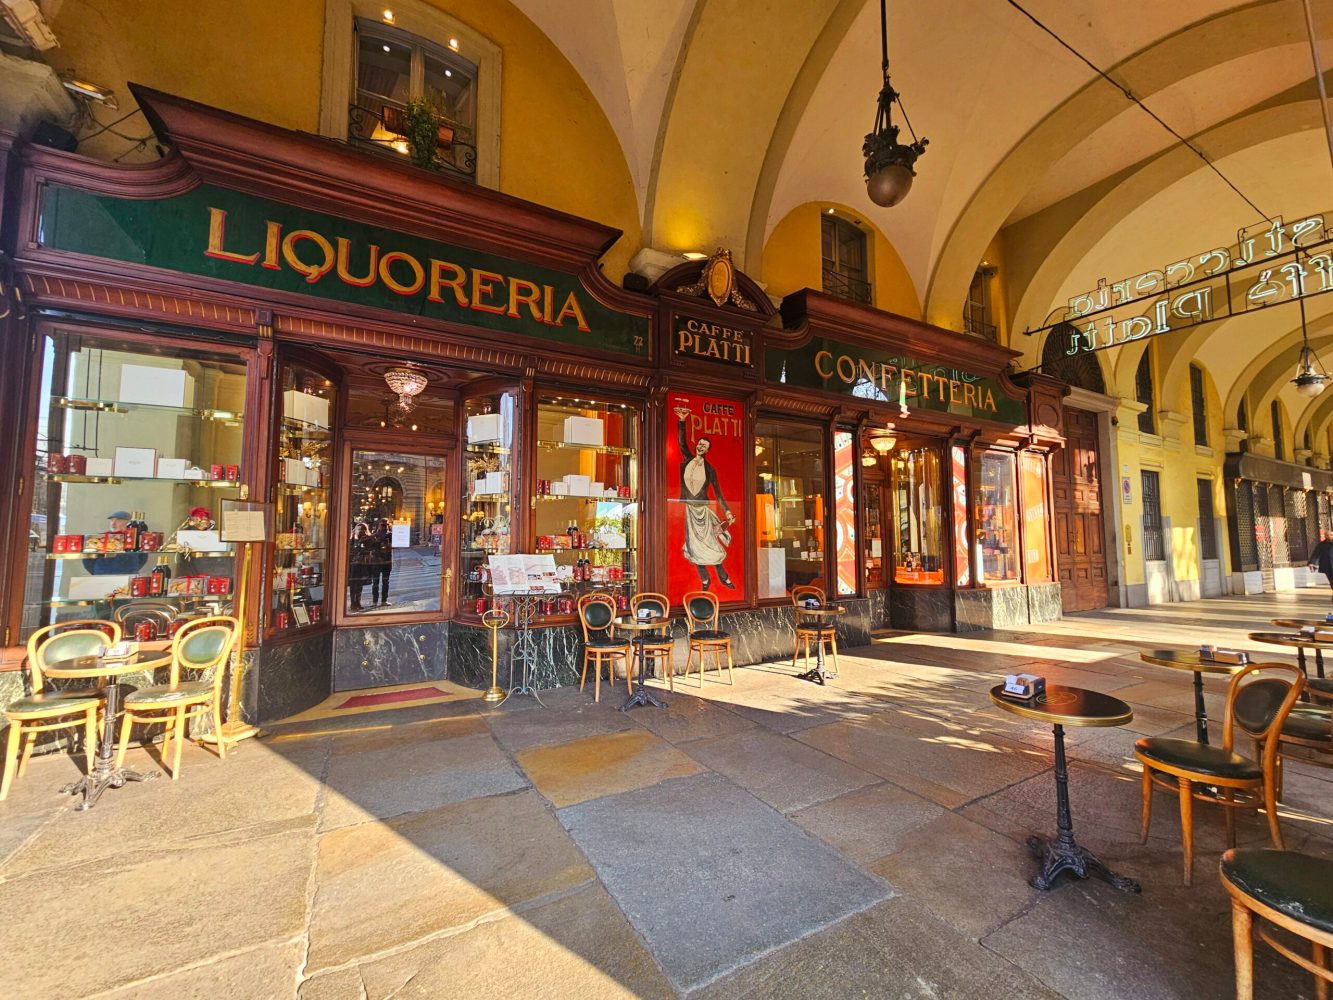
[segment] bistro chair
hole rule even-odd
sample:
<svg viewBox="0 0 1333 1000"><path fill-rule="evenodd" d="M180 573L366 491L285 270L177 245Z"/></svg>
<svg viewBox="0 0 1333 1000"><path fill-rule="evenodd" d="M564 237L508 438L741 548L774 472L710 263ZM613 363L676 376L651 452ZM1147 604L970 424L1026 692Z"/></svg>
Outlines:
<svg viewBox="0 0 1333 1000"><path fill-rule="evenodd" d="M1220 864L1222 884L1231 897L1236 990L1236 1000L1253 1000L1253 936L1256 932L1261 940L1315 977L1315 996L1320 1000L1329 1000L1328 984L1333 981L1333 972L1329 965L1329 949L1333 947L1333 862L1290 851L1233 848L1223 853ZM1310 943L1312 955L1308 960L1271 935L1269 925Z"/></svg>
<svg viewBox="0 0 1333 1000"><path fill-rule="evenodd" d="M798 654L804 652L804 664L808 668L812 644L821 642L830 649L833 657L833 673L838 674L837 646L836 629L830 626L820 629L814 628L802 614L802 608L808 599L815 598L822 605L824 601L824 589L816 585L802 585L794 588L791 592L795 629L795 640L791 667L795 668Z"/></svg>
<svg viewBox="0 0 1333 1000"><path fill-rule="evenodd" d="M13 778L24 774L39 733L82 727L85 754L88 772L93 769L97 745L97 724L102 705L101 692L94 689L46 690L45 664L74 657L99 655L121 638L120 626L114 623L88 619L78 619L46 626L33 632L27 643L27 657L31 694L14 700L5 709L5 717L9 724L3 776L0 780L0 802L6 798Z"/></svg>
<svg viewBox="0 0 1333 1000"><path fill-rule="evenodd" d="M702 689L706 657L712 654L715 668L720 673L723 665L721 656L725 653L729 684L734 684L732 641L730 634L719 628L720 611L718 597L710 591L693 591L684 595L682 601L686 616L688 635L688 654L684 672L688 676L692 660L697 653L699 660L699 682Z"/></svg>
<svg viewBox="0 0 1333 1000"><path fill-rule="evenodd" d="M1313 752L1299 756L1303 762L1324 767L1333 767L1333 711L1328 704L1301 704L1295 705L1283 723L1277 740L1282 747L1298 747ZM1281 757L1279 763L1279 799L1281 791Z"/></svg>
<svg viewBox="0 0 1333 1000"><path fill-rule="evenodd" d="M667 682L670 689L674 690L672 663L673 641L669 635L661 639L643 641L640 668L647 677L648 673L647 665L650 661L655 665L661 660L660 671L663 679ZM665 595L652 592L642 592L634 595L630 601L631 611L636 617L640 609L651 610L656 617L667 618L671 603Z"/></svg>
<svg viewBox="0 0 1333 1000"><path fill-rule="evenodd" d="M239 622L233 617L211 616L193 620L181 628L173 639L169 683L141 688L125 697L116 766L122 768L133 724L165 724L167 729L160 755L165 768L169 747L173 752L171 769L172 781L179 778L182 747L186 739L188 720L211 715L219 758L226 760L226 742L222 737L222 688L227 662L239 634ZM182 679L182 671L200 675L202 679Z"/></svg>
<svg viewBox="0 0 1333 1000"><path fill-rule="evenodd" d="M1266 812L1272 841L1280 849L1284 848L1276 810L1279 742L1276 738L1305 684L1299 667L1278 663L1254 663L1233 674L1228 690L1223 723L1223 744L1220 748L1191 740L1151 737L1138 739L1134 750L1143 768L1141 842L1146 843L1149 831L1153 784L1179 796L1183 842L1184 885L1192 885L1193 837L1192 814L1194 798L1224 807L1228 847L1235 847L1235 808L1250 810L1261 804ZM1234 728L1239 728L1262 749L1257 761L1233 752ZM1245 683L1246 678L1260 670L1288 676L1258 676ZM1194 790L1196 784L1217 789L1216 795Z"/></svg>
<svg viewBox="0 0 1333 1000"><path fill-rule="evenodd" d="M616 602L607 593L595 592L579 597L577 609L583 632L584 647L583 666L580 682L580 692L584 689L589 664L594 668L594 701L600 701L600 679L603 666L608 670L608 682L614 685L616 661L620 660L626 663L627 689L632 685L631 647L628 641L614 637L613 621L616 615Z"/></svg>

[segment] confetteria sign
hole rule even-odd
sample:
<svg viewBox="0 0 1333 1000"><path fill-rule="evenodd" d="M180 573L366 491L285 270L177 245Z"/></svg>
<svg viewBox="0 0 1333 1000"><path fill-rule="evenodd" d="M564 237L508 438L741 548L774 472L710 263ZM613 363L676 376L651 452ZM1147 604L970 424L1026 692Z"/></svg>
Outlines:
<svg viewBox="0 0 1333 1000"><path fill-rule="evenodd" d="M924 363L912 358L815 337L807 344L792 351L765 349L765 374L768 381L816 389L915 408L952 413L1019 425L1026 420L1023 402L1006 394L996 380L947 366Z"/></svg>
<svg viewBox="0 0 1333 1000"><path fill-rule="evenodd" d="M752 366L752 340L753 334L749 331L692 318L677 316L674 323L673 338L673 352L678 356L704 359L748 367Z"/></svg>
<svg viewBox="0 0 1333 1000"><path fill-rule="evenodd" d="M208 185L174 197L149 200L124 199L55 186L44 190L40 229L41 246L388 310L401 314L647 357L647 319L615 312L593 299L575 275L383 229Z"/></svg>

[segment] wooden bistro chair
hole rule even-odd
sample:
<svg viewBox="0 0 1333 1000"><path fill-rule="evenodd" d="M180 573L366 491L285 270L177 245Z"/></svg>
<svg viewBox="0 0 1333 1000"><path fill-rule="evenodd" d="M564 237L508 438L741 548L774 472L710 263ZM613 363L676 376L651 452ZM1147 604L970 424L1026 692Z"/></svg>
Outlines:
<svg viewBox="0 0 1333 1000"><path fill-rule="evenodd" d="M583 665L580 682L580 692L584 689L588 667L592 665L594 673L594 701L600 701L600 679L603 666L607 669L609 683L614 684L616 662L620 660L626 663L627 689L632 687L631 645L627 640L615 638L613 623L616 613L616 602L607 593L595 592L583 595L579 599L577 609L583 632L584 648Z"/></svg>
<svg viewBox="0 0 1333 1000"><path fill-rule="evenodd" d="M670 689L674 690L672 663L673 641L669 635L661 639L645 641L642 647L642 655L643 659L641 667L647 676L647 664L651 662L655 665L661 662L660 668L662 679L666 680ZM655 616L666 618L671 604L665 595L652 592L642 592L634 595L630 601L631 612L636 615L641 608L651 610Z"/></svg>
<svg viewBox="0 0 1333 1000"><path fill-rule="evenodd" d="M80 656L100 654L121 638L121 627L114 623L88 619L78 619L47 626L34 631L27 642L27 658L32 694L9 703L4 713L9 725L3 776L0 780L0 802L6 798L13 778L24 774L39 733L82 726L87 769L93 770L97 746L97 724L102 704L100 691L93 689L47 691L45 669L47 663Z"/></svg>
<svg viewBox="0 0 1333 1000"><path fill-rule="evenodd" d="M180 629L172 640L170 678L167 684L144 687L125 697L116 766L122 767L133 723L164 724L168 727L161 752L162 765L167 766L168 747L174 752L170 768L173 781L179 778L182 747L187 737L187 722L195 717L211 715L219 758L226 760L226 742L222 737L222 687L228 660L239 635L238 619L226 616L208 616L191 621ZM185 672L202 675L204 679L184 679L181 674Z"/></svg>
<svg viewBox="0 0 1333 1000"><path fill-rule="evenodd" d="M822 641L831 651L833 659L833 675L838 673L836 629L831 624L820 631L807 624L808 619L802 618L801 609L807 599L816 598L820 604L824 603L824 589L816 585L796 586L791 592L795 627L795 640L791 667L795 668L798 654L804 651L804 664L808 669L812 644Z"/></svg>
<svg viewBox="0 0 1333 1000"><path fill-rule="evenodd" d="M723 666L722 657L725 653L728 682L734 685L732 642L730 634L719 628L720 618L719 599L714 593L700 590L687 593L682 599L688 631L688 653L684 674L689 675L691 662L697 653L699 660L699 682L702 689L706 657L712 655L715 667L719 674Z"/></svg>
<svg viewBox="0 0 1333 1000"><path fill-rule="evenodd" d="M1231 897L1236 990L1236 1000L1253 1000L1253 936L1256 931L1261 940L1315 977L1315 996L1320 1000L1328 1000L1333 971L1329 965L1329 949L1333 947L1333 862L1294 852L1232 848L1223 854L1220 865L1222 882ZM1269 933L1269 924L1311 944L1311 959L1306 959Z"/></svg>
<svg viewBox="0 0 1333 1000"><path fill-rule="evenodd" d="M1228 690L1223 723L1223 746L1217 747L1189 740L1152 737L1137 740L1134 752L1143 767L1141 840L1146 844L1150 822L1153 784L1179 796L1183 842L1184 885L1192 884L1193 838L1192 811L1194 798L1224 806L1228 846L1235 847L1234 809L1264 808L1274 846L1284 848L1276 810L1279 741L1275 738L1304 687L1304 677L1297 666L1278 663L1254 663L1233 674ZM1233 752L1234 728L1239 728L1262 749L1259 761ZM1194 790L1196 784L1217 789L1216 795ZM1261 670L1278 676L1247 678Z"/></svg>

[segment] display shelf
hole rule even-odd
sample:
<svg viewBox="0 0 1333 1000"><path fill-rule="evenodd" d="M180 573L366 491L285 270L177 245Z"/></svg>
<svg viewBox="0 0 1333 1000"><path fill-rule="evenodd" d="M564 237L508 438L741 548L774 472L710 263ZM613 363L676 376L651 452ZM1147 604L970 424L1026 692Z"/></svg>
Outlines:
<svg viewBox="0 0 1333 1000"><path fill-rule="evenodd" d="M125 550L114 552L98 552L90 551L71 553L46 553L47 560L71 560L130 555L157 556L172 556L188 558L234 555L236 549L230 548L216 551L200 552L196 550L183 551L179 549L165 549L151 550Z"/></svg>
<svg viewBox="0 0 1333 1000"><path fill-rule="evenodd" d="M167 483L175 485L187 484L195 486L225 489L239 489L241 485L238 481L147 477L111 476L93 476L64 473L48 473L48 480L52 482L76 484L119 485L125 483Z"/></svg>
<svg viewBox="0 0 1333 1000"><path fill-rule="evenodd" d="M315 491L322 492L327 492L328 487L322 486L311 486L281 482L276 485L282 492L293 495Z"/></svg>
<svg viewBox="0 0 1333 1000"><path fill-rule="evenodd" d="M559 441L539 440L537 443L540 450L573 450L625 456L633 456L637 454L636 450L632 448L603 445L589 445Z"/></svg>
<svg viewBox="0 0 1333 1000"><path fill-rule="evenodd" d="M631 547L617 548L595 547L557 547L543 548L539 547L533 550L538 554L580 553L607 552L637 552L637 548Z"/></svg>
<svg viewBox="0 0 1333 1000"><path fill-rule="evenodd" d="M480 454L509 455L511 452L509 448L498 444L482 443L468 443L465 448L467 452Z"/></svg>
<svg viewBox="0 0 1333 1000"><path fill-rule="evenodd" d="M51 402L55 406L69 410L113 414L124 414L134 412L143 412L170 415L192 416L221 422L231 425L239 425L242 419L242 413L217 409L200 409L143 403L127 402L80 397L51 397Z"/></svg>
<svg viewBox="0 0 1333 1000"><path fill-rule="evenodd" d="M287 416L283 416L280 422L282 430L296 434L300 434L311 439L332 439L333 433L331 429L320 425L311 423Z"/></svg>
<svg viewBox="0 0 1333 1000"><path fill-rule="evenodd" d="M233 593L225 594L170 594L148 595L136 597L128 595L117 595L100 598L79 599L65 598L42 602L44 607L88 607L111 603L126 603L144 601L161 603L175 601L194 601L202 604L217 603L225 603L233 598Z"/></svg>
<svg viewBox="0 0 1333 1000"><path fill-rule="evenodd" d="M605 503L633 504L638 502L638 498L627 498L616 496L593 496L545 494L538 494L533 498L537 501L570 500Z"/></svg>
<svg viewBox="0 0 1333 1000"><path fill-rule="evenodd" d="M470 502L481 503L506 502L510 500L510 495L507 493L498 493L496 494L467 494L467 498Z"/></svg>

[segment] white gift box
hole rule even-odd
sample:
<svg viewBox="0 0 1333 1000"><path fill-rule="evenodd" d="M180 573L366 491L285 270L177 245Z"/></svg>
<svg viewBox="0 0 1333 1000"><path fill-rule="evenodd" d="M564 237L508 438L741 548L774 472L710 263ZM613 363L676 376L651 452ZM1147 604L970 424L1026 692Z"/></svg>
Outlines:
<svg viewBox="0 0 1333 1000"><path fill-rule="evenodd" d="M129 575L108 574L107 575L79 576L70 578L68 592L69 600L95 600L107 598L114 592L127 590L129 586Z"/></svg>
<svg viewBox="0 0 1333 1000"><path fill-rule="evenodd" d="M486 485L485 475L474 480L472 490L473 495L482 495L486 493L485 485Z"/></svg>
<svg viewBox="0 0 1333 1000"><path fill-rule="evenodd" d="M563 440L567 443L582 444L601 447L604 443L604 424L600 419L575 416L570 416L565 419L563 427Z"/></svg>
<svg viewBox="0 0 1333 1000"><path fill-rule="evenodd" d="M500 494L506 492L505 473L502 471L493 471L486 473L484 477L485 487L483 492L490 494Z"/></svg>
<svg viewBox="0 0 1333 1000"><path fill-rule="evenodd" d="M757 575L760 598L783 598L787 592L786 579L786 553L781 547L760 547L758 551Z"/></svg>
<svg viewBox="0 0 1333 1000"><path fill-rule="evenodd" d="M221 541L219 530L193 530L183 529L176 532L176 541L182 546L198 552L222 552L227 550L227 544Z"/></svg>
<svg viewBox="0 0 1333 1000"><path fill-rule="evenodd" d="M183 478L187 480L204 480L204 475L203 470L196 466L191 466L186 469Z"/></svg>
<svg viewBox="0 0 1333 1000"><path fill-rule="evenodd" d="M550 486L550 495L555 496L566 496L570 495L568 485L562 481L553 481Z"/></svg>
<svg viewBox="0 0 1333 1000"><path fill-rule="evenodd" d="M114 475L119 477L154 478L157 473L157 451L151 448L140 448L118 447L115 449L114 466Z"/></svg>
<svg viewBox="0 0 1333 1000"><path fill-rule="evenodd" d="M567 486L569 495L574 496L588 496L591 484L590 476L575 474L568 474L563 477L563 480Z"/></svg>
<svg viewBox="0 0 1333 1000"><path fill-rule="evenodd" d="M108 477L114 475L114 464L113 459L89 457L86 461L86 475L93 477Z"/></svg>
<svg viewBox="0 0 1333 1000"><path fill-rule="evenodd" d="M121 366L120 373L119 402L181 407L194 406L194 380L183 369L163 368L126 364Z"/></svg>
<svg viewBox="0 0 1333 1000"><path fill-rule="evenodd" d="M283 458L283 481L290 484L305 485L307 469L300 459Z"/></svg>
<svg viewBox="0 0 1333 1000"><path fill-rule="evenodd" d="M286 390L283 395L283 404L285 416L324 430L329 426L329 400L316 395L295 390Z"/></svg>
<svg viewBox="0 0 1333 1000"><path fill-rule="evenodd" d="M172 479L184 479L188 463L187 459L167 458L158 458L157 463L157 478Z"/></svg>
<svg viewBox="0 0 1333 1000"><path fill-rule="evenodd" d="M605 486L603 482L591 481L588 490L588 496L593 497L599 497L605 495Z"/></svg>
<svg viewBox="0 0 1333 1000"><path fill-rule="evenodd" d="M469 444L476 444L499 443L502 439L502 415L498 413L471 415L467 420L467 440Z"/></svg>

